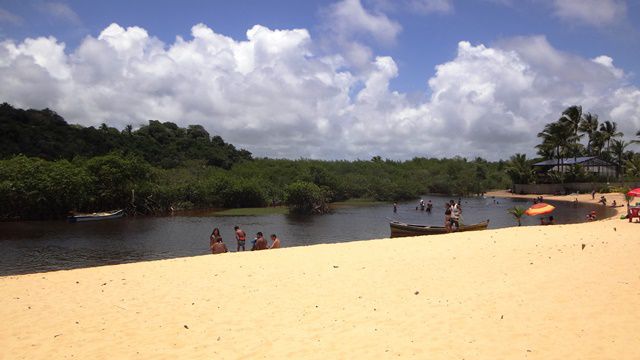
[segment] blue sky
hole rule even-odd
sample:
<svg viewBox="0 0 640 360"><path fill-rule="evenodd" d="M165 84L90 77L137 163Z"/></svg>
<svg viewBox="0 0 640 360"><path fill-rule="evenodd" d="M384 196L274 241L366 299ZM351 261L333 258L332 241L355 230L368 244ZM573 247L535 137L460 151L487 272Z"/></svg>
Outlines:
<svg viewBox="0 0 640 360"><path fill-rule="evenodd" d="M120 127L128 123L139 125L151 117L181 123L199 122L233 142L260 155L287 157L365 158L378 152L392 158L459 155L503 158L523 148L532 155L535 139L529 139L566 106L579 103L605 120L616 120L630 137L640 126L640 0L487 0L465 1L448 0L234 1L22 1L0 0L0 38L11 61L0 64L21 89L0 88L1 100L27 107L53 107L70 121L91 125L101 122ZM277 51L262 59L269 67L254 65L261 55L252 52L250 70L240 70L246 60L241 43L259 44L246 36L255 25L263 26L254 33L266 34L263 41ZM189 76L203 68L183 59L205 56L217 64L220 46L229 46L222 53L234 52L235 62L212 66L196 81ZM31 58L34 68L45 70L37 89L30 92L25 82L23 57ZM492 142L494 131L472 137L495 121L496 116L511 129L498 131L504 139ZM101 97L131 88L140 102L132 102L129 96L107 106ZM279 129L278 146L250 141L268 129ZM192 34L197 24L231 41L204 36L201 45ZM196 83L202 98L195 102L178 82ZM255 96L249 104L232 84L234 80L252 85L244 89ZM311 73L318 84L289 84L287 79ZM461 143L451 149L442 138L455 130ZM134 66L141 61L158 72L146 75ZM282 102L288 92L301 94L299 101ZM160 51L169 60L159 65L154 55ZM192 46L187 50L177 44L177 35ZM128 52L132 41L140 44L135 56ZM112 68L100 63L113 55ZM219 51L214 53L204 45L207 41ZM327 146L325 141L337 139L338 145ZM109 45L100 51L93 42ZM228 75L222 85L214 81ZM303 90L316 90L302 98ZM293 29L304 29L307 33L297 34ZM286 89L272 87L286 82ZM290 44L298 54L287 52ZM39 42L27 40L47 38Z"/></svg>

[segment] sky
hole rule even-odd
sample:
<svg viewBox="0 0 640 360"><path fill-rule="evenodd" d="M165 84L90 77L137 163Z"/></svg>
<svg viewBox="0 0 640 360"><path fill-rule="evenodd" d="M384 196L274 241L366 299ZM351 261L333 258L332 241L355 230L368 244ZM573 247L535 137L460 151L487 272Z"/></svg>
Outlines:
<svg viewBox="0 0 640 360"><path fill-rule="evenodd" d="M137 128L151 119L174 122L179 125L202 124L209 132L260 157L335 159L369 159L374 156L399 160L417 157L482 157L490 160L507 159L516 152L535 156L536 135L547 123L557 120L564 108L575 104L605 120L615 121L627 140L633 140L640 127L640 0L475 0L203 1L84 1L0 0L0 100L22 108L51 108L70 122L94 127L103 123L121 129L130 124Z"/></svg>

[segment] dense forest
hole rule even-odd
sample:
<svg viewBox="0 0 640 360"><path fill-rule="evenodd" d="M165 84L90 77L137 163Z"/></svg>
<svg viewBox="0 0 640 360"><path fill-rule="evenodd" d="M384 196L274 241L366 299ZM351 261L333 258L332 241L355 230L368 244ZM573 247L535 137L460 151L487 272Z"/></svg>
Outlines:
<svg viewBox="0 0 640 360"><path fill-rule="evenodd" d="M98 128L67 124L64 119L51 110L21 110L4 103L0 108L0 135L3 146L0 150L0 219L46 219L63 217L70 211L88 212L124 208L130 213L163 214L171 209L256 207L287 204L294 211L306 212L323 211L327 203L356 198L390 201L413 199L424 193L437 193L461 195L482 193L489 189L506 187L509 183L505 162L489 162L480 158L469 160L457 157L452 159L416 158L406 161L394 161L375 156L368 160L345 161L299 160L255 158L246 150L239 150L218 136L212 136L201 126L193 124L184 129L171 122L152 121L136 130L129 126L122 131L103 125Z"/></svg>

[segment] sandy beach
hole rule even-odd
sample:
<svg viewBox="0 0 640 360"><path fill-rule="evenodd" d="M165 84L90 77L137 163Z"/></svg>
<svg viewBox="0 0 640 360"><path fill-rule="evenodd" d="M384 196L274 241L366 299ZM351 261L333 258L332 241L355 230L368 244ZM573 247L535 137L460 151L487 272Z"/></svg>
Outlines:
<svg viewBox="0 0 640 360"><path fill-rule="evenodd" d="M543 359L640 359L640 225L615 218L575 225L521 227L426 237L385 239L254 252L213 255L36 274L0 277L0 359L101 359L158 358L162 359L315 358ZM622 204L621 195L607 194L607 198ZM575 196L548 197L572 202ZM578 195L579 201L592 201L590 195Z"/></svg>

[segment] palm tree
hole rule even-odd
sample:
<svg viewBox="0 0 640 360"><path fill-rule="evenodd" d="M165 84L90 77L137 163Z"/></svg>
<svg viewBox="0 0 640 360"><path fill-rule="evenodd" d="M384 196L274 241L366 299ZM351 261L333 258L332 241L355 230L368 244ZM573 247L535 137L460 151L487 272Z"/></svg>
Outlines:
<svg viewBox="0 0 640 360"><path fill-rule="evenodd" d="M569 107L562 112L562 116L560 117L559 122L568 123L573 133L577 135L578 130L580 126L582 119L582 106L574 105Z"/></svg>
<svg viewBox="0 0 640 360"><path fill-rule="evenodd" d="M521 154L517 153L511 157L505 170L507 174L511 179L514 184L529 184L533 176L533 171L527 159L525 154Z"/></svg>
<svg viewBox="0 0 640 360"><path fill-rule="evenodd" d="M608 120L601 124L600 125L600 131L603 135L603 139L606 144L606 149L608 153L610 147L610 141L616 137L624 136L622 132L617 131L617 123L614 121L608 121Z"/></svg>
<svg viewBox="0 0 640 360"><path fill-rule="evenodd" d="M615 159L616 163L616 173L619 178L623 172L623 160L624 154L626 147L631 144L622 140L613 139L611 143L610 152Z"/></svg>
<svg viewBox="0 0 640 360"><path fill-rule="evenodd" d="M574 158L574 165L579 151L574 151L579 148L577 145L580 139L583 135L578 135L578 131L582 120L582 106L574 105L569 107L562 112L562 115L558 121L565 124L570 130L573 135L571 139L569 139L569 145L568 147Z"/></svg>
<svg viewBox="0 0 640 360"><path fill-rule="evenodd" d="M603 150L605 146L605 135L604 133L600 131L596 131L593 135L593 137L591 147L591 151L593 155L601 155Z"/></svg>
<svg viewBox="0 0 640 360"><path fill-rule="evenodd" d="M558 168L561 172L564 167L564 164L562 160L567 154L572 144L577 141L577 137L574 133L573 127L567 122L558 121L552 123L546 124L544 130L537 135L544 140L542 143L536 147L541 150L544 149L554 149L556 159Z"/></svg>
<svg viewBox="0 0 640 360"><path fill-rule="evenodd" d="M627 176L640 179L640 154L635 154L634 156L625 162L626 172Z"/></svg>
<svg viewBox="0 0 640 360"><path fill-rule="evenodd" d="M518 224L518 226L521 226L521 219L525 213L525 209L521 207L517 206L514 207L507 210L512 215L513 215L516 220Z"/></svg>
<svg viewBox="0 0 640 360"><path fill-rule="evenodd" d="M598 127L599 123L597 114L585 113L583 117L579 124L578 131L587 134L588 138L587 147L587 155L593 155L593 146L597 136L598 136Z"/></svg>

